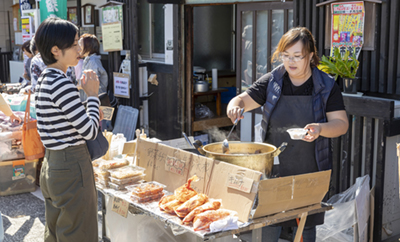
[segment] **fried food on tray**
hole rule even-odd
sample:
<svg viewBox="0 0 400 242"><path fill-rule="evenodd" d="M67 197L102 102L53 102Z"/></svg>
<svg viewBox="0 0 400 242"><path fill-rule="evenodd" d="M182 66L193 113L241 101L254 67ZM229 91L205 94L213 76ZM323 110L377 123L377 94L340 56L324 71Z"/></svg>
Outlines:
<svg viewBox="0 0 400 242"><path fill-rule="evenodd" d="M219 209L221 205L221 201L219 200L214 200L210 199L209 201L202 205L194 209L183 219L183 223L189 223L193 220L195 216L206 211L211 210L215 210Z"/></svg>
<svg viewBox="0 0 400 242"><path fill-rule="evenodd" d="M172 201L176 199L175 195L170 195L168 196L163 196L159 202L159 207L161 210L165 210L161 207L167 203Z"/></svg>
<svg viewBox="0 0 400 242"><path fill-rule="evenodd" d="M160 193L161 192L162 192L165 186L159 183L155 182L147 182L149 183L144 183L127 187L127 189L129 189L133 195L140 197L143 197Z"/></svg>
<svg viewBox="0 0 400 242"><path fill-rule="evenodd" d="M200 206L208 201L208 196L204 194L198 194L196 195L185 202L174 210L175 212L178 216L183 218L184 217L188 214L194 209L199 206Z"/></svg>
<svg viewBox="0 0 400 242"><path fill-rule="evenodd" d="M198 193L193 189L191 187L191 182L200 180L199 179L195 174L194 176L188 179L187 183L186 183L182 186L176 189L174 193L177 199L183 203L184 202L185 202L196 195Z"/></svg>
<svg viewBox="0 0 400 242"><path fill-rule="evenodd" d="M235 212L230 210L223 209L219 209L217 210L212 210L206 211L197 215L194 219L193 222L194 231L209 229L210 224L215 221L222 219L232 214L232 215L236 213Z"/></svg>
<svg viewBox="0 0 400 242"><path fill-rule="evenodd" d="M168 213L175 214L175 213L174 209L181 205L182 203L183 205L183 203L176 199L174 200L173 200L160 206L161 209Z"/></svg>

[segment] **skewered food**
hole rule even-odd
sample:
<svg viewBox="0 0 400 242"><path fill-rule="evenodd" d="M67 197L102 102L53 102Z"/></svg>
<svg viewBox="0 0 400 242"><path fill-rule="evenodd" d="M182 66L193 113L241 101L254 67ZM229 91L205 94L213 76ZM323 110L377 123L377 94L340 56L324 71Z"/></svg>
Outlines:
<svg viewBox="0 0 400 242"><path fill-rule="evenodd" d="M221 205L221 201L217 200L212 200L210 199L209 201L202 205L194 209L183 219L183 223L189 223L193 220L195 216L206 211L211 210L215 210L219 209Z"/></svg>
<svg viewBox="0 0 400 242"><path fill-rule="evenodd" d="M236 212L229 210L223 209L219 209L217 210L212 210L206 211L196 216L195 217L193 221L193 226L195 231L203 230L208 229L211 223L218 220L222 219L232 214L232 215L236 213Z"/></svg>
<svg viewBox="0 0 400 242"><path fill-rule="evenodd" d="M177 199L183 203L184 202L185 202L196 195L198 193L192 188L191 187L191 182L200 180L199 179L195 174L194 176L188 179L187 183L186 183L182 186L176 189L174 193Z"/></svg>
<svg viewBox="0 0 400 242"><path fill-rule="evenodd" d="M175 214L175 213L174 209L178 207L182 204L183 204L180 200L174 199L176 200L173 200L161 206L161 209L168 213Z"/></svg>
<svg viewBox="0 0 400 242"><path fill-rule="evenodd" d="M167 196L163 196L159 202L159 207L161 210L165 210L161 207L163 207L163 205L167 204L165 203L171 202L171 201L176 199L175 196L176 195L171 195Z"/></svg>
<svg viewBox="0 0 400 242"><path fill-rule="evenodd" d="M207 202L208 200L208 196L204 194L198 194L196 195L185 202L174 210L175 212L178 216L183 218L184 217L194 209L199 206Z"/></svg>

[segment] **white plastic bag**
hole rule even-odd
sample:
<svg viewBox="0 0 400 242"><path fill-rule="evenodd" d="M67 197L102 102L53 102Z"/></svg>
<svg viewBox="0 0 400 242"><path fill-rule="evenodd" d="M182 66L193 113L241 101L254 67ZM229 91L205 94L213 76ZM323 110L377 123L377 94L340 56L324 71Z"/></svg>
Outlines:
<svg viewBox="0 0 400 242"><path fill-rule="evenodd" d="M362 189L362 186L368 184L368 188L370 179L368 174L366 176L357 178L355 184L345 191L339 194L332 196L327 202L333 205L333 209L326 212L325 215L325 221L323 225L317 226L317 235L316 241L333 242L346 242L344 241L353 242L354 240L354 226L358 221L356 214L356 198L359 194Z"/></svg>

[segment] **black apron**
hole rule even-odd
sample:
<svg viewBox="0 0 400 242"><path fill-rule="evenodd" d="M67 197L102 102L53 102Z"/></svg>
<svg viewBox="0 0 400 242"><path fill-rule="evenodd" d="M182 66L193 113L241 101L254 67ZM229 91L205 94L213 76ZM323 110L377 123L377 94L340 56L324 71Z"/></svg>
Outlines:
<svg viewBox="0 0 400 242"><path fill-rule="evenodd" d="M288 144L286 148L279 156L279 165L274 166L272 173L276 176L280 177L296 175L308 173L317 172L318 168L315 156L315 142L308 142L300 140L292 140L287 130L291 128L302 128L309 124L314 122L314 115L312 103L312 96L304 96L281 95L280 99L271 115L268 130L266 136L265 142L272 144L277 147L283 142L287 142ZM318 214L307 216L306 226L313 226L323 224L324 220L324 213L320 213ZM291 227L297 226L296 220L292 220L279 224L280 226Z"/></svg>

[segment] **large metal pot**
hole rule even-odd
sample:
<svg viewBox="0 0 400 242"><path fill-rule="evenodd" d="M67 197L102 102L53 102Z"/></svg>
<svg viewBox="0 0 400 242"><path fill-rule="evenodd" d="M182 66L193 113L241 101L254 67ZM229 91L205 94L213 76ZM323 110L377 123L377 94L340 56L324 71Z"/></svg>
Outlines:
<svg viewBox="0 0 400 242"><path fill-rule="evenodd" d="M229 153L224 154L222 151L222 142L214 143L203 146L198 146L199 142L195 142L194 144L197 145L199 152L207 157L226 162L251 169L259 171L265 173L266 177L269 177L271 173L274 161L274 157L277 156L286 148L287 144L286 142L282 143L280 147L278 148L270 144L264 143L242 142L229 142Z"/></svg>

